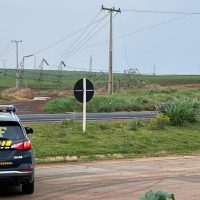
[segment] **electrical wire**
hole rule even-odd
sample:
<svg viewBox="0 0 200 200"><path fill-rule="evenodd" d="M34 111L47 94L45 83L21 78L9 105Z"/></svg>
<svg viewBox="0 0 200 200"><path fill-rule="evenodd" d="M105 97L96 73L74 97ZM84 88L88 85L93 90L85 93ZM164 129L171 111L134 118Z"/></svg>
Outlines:
<svg viewBox="0 0 200 200"><path fill-rule="evenodd" d="M124 51L124 59L127 66L129 65L128 62L127 49L126 41L124 37L123 39L123 43ZM124 35L124 26L123 28L122 18L120 14L120 21L121 35Z"/></svg>
<svg viewBox="0 0 200 200"><path fill-rule="evenodd" d="M84 44L83 44L78 48L80 49L78 49L69 56L66 60L68 60L70 58L78 51L91 39L105 27L109 22L109 20L105 23L104 24L104 25L99 28L101 29L99 29L89 38L87 38L89 39L85 41ZM99 72L107 72L104 70L98 70L94 69L94 71ZM76 69L88 71L88 69L80 68L76 68ZM117 13L112 17L114 18L118 13Z"/></svg>
<svg viewBox="0 0 200 200"><path fill-rule="evenodd" d="M168 20L160 23L145 27L141 29L137 30L136 31L125 34L124 34L113 39L114 40L118 40L128 36L132 35L149 30L155 28L171 23L172 23L179 20L186 18L192 15L193 14L189 14L179 17ZM70 53L66 59L67 61L70 58L76 53L80 50L86 49L87 48L92 47L103 44L110 42L108 40L104 41L91 45L87 46L83 48L82 47L92 38L109 22L106 22L98 31L89 38L79 47ZM64 58L63 56L62 58Z"/></svg>
<svg viewBox="0 0 200 200"><path fill-rule="evenodd" d="M148 10L121 10L124 12L130 12L141 13L145 13L160 14L174 14L185 15L189 15L187 14L192 15L199 15L200 13L200 12L188 12L174 11L162 11Z"/></svg>
<svg viewBox="0 0 200 200"><path fill-rule="evenodd" d="M4 55L9 53L13 47L10 42L3 48L3 49L0 53L0 57Z"/></svg>
<svg viewBox="0 0 200 200"><path fill-rule="evenodd" d="M72 71L76 70L81 71L81 70L87 72L89 72L89 69L87 68L81 67L67 66L64 68L69 71L69 70ZM102 72L106 73L108 72L104 69L98 69L96 70L95 68L93 72ZM56 67L54 66L50 66L54 68Z"/></svg>
<svg viewBox="0 0 200 200"><path fill-rule="evenodd" d="M92 33L108 15L108 14L104 16L101 20L101 22L94 26L89 32L84 35L83 34L83 38L80 37L74 41L74 42L70 47L61 57L57 62L57 63L61 60L65 59L67 56L67 60L82 47L91 39L105 26L108 22L108 20L103 26L103 27L102 27L92 35L90 37L90 33L91 35Z"/></svg>
<svg viewBox="0 0 200 200"><path fill-rule="evenodd" d="M160 23L156 24L140 29L139 30L128 33L122 36L119 36L114 39L118 40L116 39L121 39L121 38L129 36L135 34L149 30L155 28L171 23L176 22L174 21L178 21L180 20L188 17L192 15L190 14L189 14L179 17L168 20L165 21Z"/></svg>
<svg viewBox="0 0 200 200"><path fill-rule="evenodd" d="M97 15L96 15L92 21L92 23L91 23L85 27L81 28L81 29L70 34L66 36L59 40L58 40L55 42L49 45L48 46L41 49L35 52L35 54L38 54L57 45L67 39L74 36L79 33L85 30L86 30L92 25L99 22L101 19L96 20L99 15L100 15L101 11L99 11Z"/></svg>
<svg viewBox="0 0 200 200"><path fill-rule="evenodd" d="M190 14L185 15L180 17L172 18L174 19L167 20L163 22L148 26L137 30L123 35L119 36L115 38L112 39L114 40L118 40L123 38L126 37L142 32L147 31L151 29L153 29L167 24L175 22L188 17L192 15ZM87 46L81 49L81 50L92 47L104 44L106 44L110 41L108 40L104 40L106 41L103 41L90 45Z"/></svg>
<svg viewBox="0 0 200 200"><path fill-rule="evenodd" d="M87 34L86 31L88 30L83 31L85 32L79 36L69 48L62 56L59 60L63 59L65 57L74 51L86 38L87 40L87 38L90 34L91 33L93 32L98 25L99 27L99 23L95 25L96 26L92 28L92 30L90 30ZM107 16L103 16L105 17L101 18L100 23L104 20Z"/></svg>

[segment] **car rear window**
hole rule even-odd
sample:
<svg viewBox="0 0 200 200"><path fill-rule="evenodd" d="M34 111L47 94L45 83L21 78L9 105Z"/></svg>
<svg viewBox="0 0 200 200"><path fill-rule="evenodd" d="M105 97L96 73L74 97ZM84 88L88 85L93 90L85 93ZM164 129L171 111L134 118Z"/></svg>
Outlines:
<svg viewBox="0 0 200 200"><path fill-rule="evenodd" d="M24 139L25 136L24 135L20 125L18 122L0 122L0 140L4 139L19 140Z"/></svg>

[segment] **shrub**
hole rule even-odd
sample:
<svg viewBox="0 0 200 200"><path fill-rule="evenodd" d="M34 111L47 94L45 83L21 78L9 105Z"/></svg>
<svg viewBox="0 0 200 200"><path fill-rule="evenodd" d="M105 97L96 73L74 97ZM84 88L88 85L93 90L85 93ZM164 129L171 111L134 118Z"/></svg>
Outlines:
<svg viewBox="0 0 200 200"><path fill-rule="evenodd" d="M149 129L154 130L160 130L166 128L164 127L170 123L170 119L167 115L161 114L160 114L158 115L152 120L151 121L149 125Z"/></svg>
<svg viewBox="0 0 200 200"><path fill-rule="evenodd" d="M145 194L146 195L138 200L175 200L174 194L168 194L170 193L160 191L156 192L152 191L149 191Z"/></svg>
<svg viewBox="0 0 200 200"><path fill-rule="evenodd" d="M198 114L200 110L200 103L196 100L198 99L192 99L187 98L183 99L176 99L169 101L163 103L158 106L157 109L159 112L169 117L171 126L172 125L183 125L183 124L197 121Z"/></svg>

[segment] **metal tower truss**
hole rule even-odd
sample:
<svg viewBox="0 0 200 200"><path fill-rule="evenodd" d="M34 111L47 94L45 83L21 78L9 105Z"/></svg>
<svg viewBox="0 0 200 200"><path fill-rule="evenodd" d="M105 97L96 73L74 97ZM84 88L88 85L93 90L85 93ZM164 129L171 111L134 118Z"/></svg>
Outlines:
<svg viewBox="0 0 200 200"><path fill-rule="evenodd" d="M25 57L23 57L19 65L18 73L19 75L19 88L21 89L23 87L24 81L24 65Z"/></svg>
<svg viewBox="0 0 200 200"><path fill-rule="evenodd" d="M38 87L39 90L41 90L42 83L44 80L44 68L45 64L47 66L49 66L48 62L43 58L43 59L40 64L37 72Z"/></svg>
<svg viewBox="0 0 200 200"><path fill-rule="evenodd" d="M64 61L61 61L58 67L58 71L56 72L58 72L56 78L55 83L56 81L56 86L59 90L63 84L63 68L66 68L66 63L65 65Z"/></svg>

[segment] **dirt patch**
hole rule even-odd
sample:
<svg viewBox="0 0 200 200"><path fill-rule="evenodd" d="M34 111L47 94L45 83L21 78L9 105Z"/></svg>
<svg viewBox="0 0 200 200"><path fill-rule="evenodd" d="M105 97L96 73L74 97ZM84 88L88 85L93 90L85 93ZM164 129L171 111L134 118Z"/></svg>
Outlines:
<svg viewBox="0 0 200 200"><path fill-rule="evenodd" d="M189 89L200 89L200 84L185 84L183 85L178 85L172 86L168 86L168 88L175 89L183 89L184 91L184 89L188 90Z"/></svg>
<svg viewBox="0 0 200 200"><path fill-rule="evenodd" d="M47 102L48 101L27 101L29 102L14 103L16 102L11 103L14 104L16 106L17 110L17 114L36 114L43 113L43 108Z"/></svg>
<svg viewBox="0 0 200 200"><path fill-rule="evenodd" d="M27 100L33 99L35 95L35 92L32 90L28 88L19 90L19 89L14 88L10 88L5 90L1 93L1 96L6 99L14 100L18 101Z"/></svg>
<svg viewBox="0 0 200 200"><path fill-rule="evenodd" d="M162 87L158 84L148 84L144 86L144 89L148 89L153 90L151 89L156 89L160 90Z"/></svg>
<svg viewBox="0 0 200 200"><path fill-rule="evenodd" d="M12 88L5 91L0 95L6 95L7 99L9 99L9 104L13 104L16 105L17 109L17 114L34 114L43 113L43 109L45 105L49 100L43 101L33 101L32 99L36 96L36 92L29 90L31 89L24 89L20 91L15 89L16 88ZM144 89L149 90L167 90L165 89L172 90L185 90L196 89L200 89L200 84L188 84L173 86L162 87L159 85L155 84L146 85ZM57 95L48 93L49 94L44 94L51 97L51 99L55 98L57 96L72 96L72 92L66 92L65 91L57 93ZM95 92L97 94L106 94L107 89L103 88Z"/></svg>

